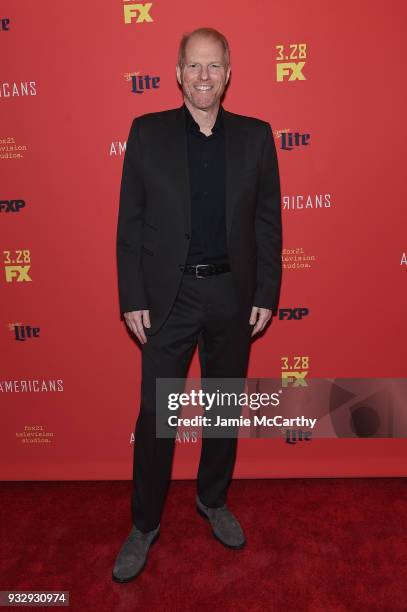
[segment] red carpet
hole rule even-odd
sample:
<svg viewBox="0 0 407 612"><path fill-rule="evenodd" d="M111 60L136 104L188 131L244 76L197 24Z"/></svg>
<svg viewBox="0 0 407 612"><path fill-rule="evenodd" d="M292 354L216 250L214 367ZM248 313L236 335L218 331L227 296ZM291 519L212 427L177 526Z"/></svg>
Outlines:
<svg viewBox="0 0 407 612"><path fill-rule="evenodd" d="M245 611L252 610L329 612L366 611L407 611L407 497L405 480L398 478L361 479L237 480L232 483L228 500L229 507L235 512L245 530L248 542L245 549L236 551L224 548L211 534L209 524L198 515L194 507L195 481L174 481L171 485L161 525L162 529L159 540L151 549L146 569L134 582L121 585L111 581L111 572L114 559L123 540L130 530L130 482L11 482L1 484L1 590L70 590L71 610L121 611L146 610L174 611L223 610Z"/></svg>

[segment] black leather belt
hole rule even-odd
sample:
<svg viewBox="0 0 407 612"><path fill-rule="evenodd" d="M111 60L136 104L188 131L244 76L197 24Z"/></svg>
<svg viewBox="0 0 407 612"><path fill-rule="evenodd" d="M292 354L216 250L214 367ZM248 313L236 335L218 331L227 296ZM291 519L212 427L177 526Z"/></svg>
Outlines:
<svg viewBox="0 0 407 612"><path fill-rule="evenodd" d="M226 264L203 264L180 266L184 273L184 274L191 275L195 276L195 278L203 278L207 276L215 275L230 271L230 266L227 262Z"/></svg>

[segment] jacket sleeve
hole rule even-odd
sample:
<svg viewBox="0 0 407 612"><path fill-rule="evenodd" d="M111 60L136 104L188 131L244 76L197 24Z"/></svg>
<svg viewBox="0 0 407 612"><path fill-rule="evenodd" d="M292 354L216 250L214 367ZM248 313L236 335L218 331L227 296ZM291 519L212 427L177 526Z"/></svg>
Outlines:
<svg viewBox="0 0 407 612"><path fill-rule="evenodd" d="M142 251L142 238L146 201L144 188L140 139L140 124L139 119L134 119L130 131L127 142L123 165L120 193L120 198L117 227L116 246L119 294L120 310L121 314L135 310L149 309L145 288L141 261Z"/></svg>
<svg viewBox="0 0 407 612"><path fill-rule="evenodd" d="M261 174L255 220L255 228L257 248L257 282L253 305L259 307L271 309L273 314L277 314L280 293L282 270L282 231L281 208L281 197L278 161L274 140L270 124L266 123L266 134L262 157Z"/></svg>

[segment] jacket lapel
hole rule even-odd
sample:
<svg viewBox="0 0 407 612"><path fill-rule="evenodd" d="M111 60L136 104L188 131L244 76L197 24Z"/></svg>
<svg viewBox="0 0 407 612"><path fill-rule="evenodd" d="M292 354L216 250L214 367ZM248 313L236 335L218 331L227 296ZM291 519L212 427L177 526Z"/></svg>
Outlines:
<svg viewBox="0 0 407 612"><path fill-rule="evenodd" d="M229 246L231 228L238 195L239 178L245 168L245 157L247 154L247 133L239 121L237 116L224 110L225 143L226 155L226 188L225 199L227 240Z"/></svg>
<svg viewBox="0 0 407 612"><path fill-rule="evenodd" d="M171 213L178 216L185 229L185 232L191 232L191 203L187 149L187 143L184 112L182 106L167 112L163 113L163 118L168 118L168 121L163 126L161 146L165 148L165 161L167 168L169 177L174 185L174 190L177 195L177 200L174 207L171 209Z"/></svg>

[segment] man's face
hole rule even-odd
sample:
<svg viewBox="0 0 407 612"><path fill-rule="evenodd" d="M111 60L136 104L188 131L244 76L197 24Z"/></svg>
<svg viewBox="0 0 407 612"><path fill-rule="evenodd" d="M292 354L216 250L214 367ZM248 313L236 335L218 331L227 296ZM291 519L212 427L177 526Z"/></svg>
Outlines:
<svg viewBox="0 0 407 612"><path fill-rule="evenodd" d="M176 68L177 79L183 90L184 96L193 107L206 110L217 106L229 79L231 68L226 66L222 44L218 41L205 37L195 35L190 38L185 49L185 59L182 70L178 64Z"/></svg>

